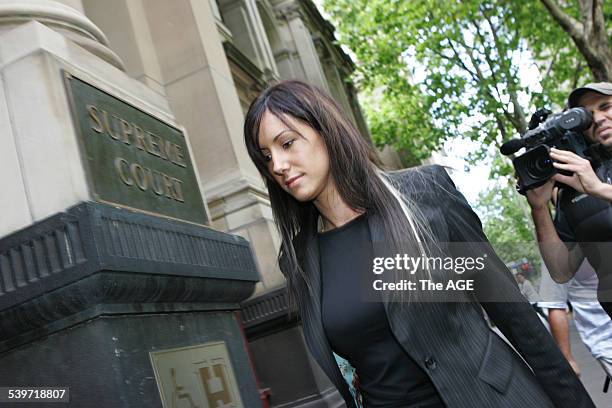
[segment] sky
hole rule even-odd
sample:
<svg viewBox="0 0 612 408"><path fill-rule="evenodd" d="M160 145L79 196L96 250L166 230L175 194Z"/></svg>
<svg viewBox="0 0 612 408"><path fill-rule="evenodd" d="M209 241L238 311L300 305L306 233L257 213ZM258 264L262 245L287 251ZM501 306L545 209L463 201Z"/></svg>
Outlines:
<svg viewBox="0 0 612 408"><path fill-rule="evenodd" d="M450 162L455 170L451 176L457 187L462 193L473 207L477 205L479 193L487 190L489 185L489 179L490 165L486 162L481 164L469 166L469 171L463 171L469 165L464 159L469 153L477 148L478 143L470 140L457 137L450 141L445 146L445 150Z"/></svg>

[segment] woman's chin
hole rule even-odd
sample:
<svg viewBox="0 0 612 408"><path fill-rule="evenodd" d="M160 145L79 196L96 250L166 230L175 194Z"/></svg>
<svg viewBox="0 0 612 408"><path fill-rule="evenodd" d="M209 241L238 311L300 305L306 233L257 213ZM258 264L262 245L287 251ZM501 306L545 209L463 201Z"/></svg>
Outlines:
<svg viewBox="0 0 612 408"><path fill-rule="evenodd" d="M293 197L298 201L303 202L313 201L316 197L308 191L304 191L304 189L299 189L299 188L294 191L289 191L289 194Z"/></svg>
<svg viewBox="0 0 612 408"><path fill-rule="evenodd" d="M313 200L309 195L299 194L291 194L296 200L300 202L304 202L313 201Z"/></svg>

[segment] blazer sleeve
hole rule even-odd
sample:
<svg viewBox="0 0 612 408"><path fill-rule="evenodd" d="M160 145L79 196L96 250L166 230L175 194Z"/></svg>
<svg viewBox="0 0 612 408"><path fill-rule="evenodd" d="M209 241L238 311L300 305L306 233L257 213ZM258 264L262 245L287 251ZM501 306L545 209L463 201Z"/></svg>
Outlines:
<svg viewBox="0 0 612 408"><path fill-rule="evenodd" d="M471 276L462 276L462 279L474 279L474 294L491 319L521 355L533 370L539 382L556 407L595 407L584 387L537 316L535 311L521 294L514 278L503 262L499 259L484 233L481 222L464 197L456 188L453 182L442 166L433 166L434 184L433 190L440 200L437 205L442 205L450 246L460 253L452 256L486 256L485 266L482 270L473 272Z"/></svg>

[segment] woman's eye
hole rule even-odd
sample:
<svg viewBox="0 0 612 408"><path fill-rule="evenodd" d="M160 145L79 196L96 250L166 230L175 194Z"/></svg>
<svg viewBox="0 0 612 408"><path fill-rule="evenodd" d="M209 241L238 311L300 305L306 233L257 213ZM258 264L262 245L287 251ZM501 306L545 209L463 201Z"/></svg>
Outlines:
<svg viewBox="0 0 612 408"><path fill-rule="evenodd" d="M266 153L262 152L262 156L263 156L265 162L268 162L272 160L272 158L271 153L267 152Z"/></svg>
<svg viewBox="0 0 612 408"><path fill-rule="evenodd" d="M282 147L284 148L282 149L287 149L292 146L292 145L294 141L294 139L288 141L284 143L283 143Z"/></svg>

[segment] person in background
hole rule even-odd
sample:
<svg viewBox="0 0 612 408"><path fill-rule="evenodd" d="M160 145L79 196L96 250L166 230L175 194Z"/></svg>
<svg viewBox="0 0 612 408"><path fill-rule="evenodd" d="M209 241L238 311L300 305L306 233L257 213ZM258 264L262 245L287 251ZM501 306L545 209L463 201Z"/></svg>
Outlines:
<svg viewBox="0 0 612 408"><path fill-rule="evenodd" d="M533 305L540 300L540 296L533 286L530 280L526 279L524 275L519 271L515 276L519 289L522 295Z"/></svg>
<svg viewBox="0 0 612 408"><path fill-rule="evenodd" d="M582 107L591 112L593 119L591 127L583 132L585 139L592 149L597 149L603 161L594 170L590 161L569 151L552 148L550 153L555 169L570 171L572 175L556 174L545 184L526 193L531 210L541 254L552 277L557 283L563 283L572 278L585 257L594 268L599 278L598 298L604 310L612 317L612 263L609 258L612 248L612 160L606 157L612 155L612 82L590 83L572 91L568 98L568 108ZM555 183L561 185L558 195L554 222L549 209L549 204Z"/></svg>
<svg viewBox="0 0 612 408"><path fill-rule="evenodd" d="M580 375L580 369L572 354L569 340L568 301L573 307L575 324L582 341L607 374L612 377L612 320L597 301L597 293L599 282L595 271L585 259L571 280L564 284L555 283L543 262L540 286L541 301L537 304L539 308L547 310L547 319L553 338L577 375ZM551 199L553 206L557 207L558 186L554 186ZM554 214L557 220L558 214Z"/></svg>
<svg viewBox="0 0 612 408"><path fill-rule="evenodd" d="M577 375L581 374L580 369L571 352L569 337L569 326L567 314L567 302L571 302L575 324L582 341L593 356L601 365L605 372L612 377L612 320L597 301L597 294L598 280L595 271L588 262L584 261L572 279L563 285L554 282L545 268L542 272L540 291L541 301L538 302L538 306L548 310L548 319L553 337Z"/></svg>

